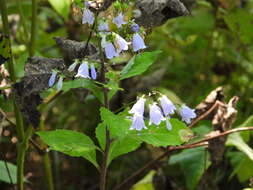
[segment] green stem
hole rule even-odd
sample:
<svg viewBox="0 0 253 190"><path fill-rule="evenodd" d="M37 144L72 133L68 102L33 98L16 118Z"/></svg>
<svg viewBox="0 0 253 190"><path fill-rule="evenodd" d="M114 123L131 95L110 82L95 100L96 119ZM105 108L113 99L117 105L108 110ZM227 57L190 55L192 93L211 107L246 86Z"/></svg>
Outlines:
<svg viewBox="0 0 253 190"><path fill-rule="evenodd" d="M4 87L0 87L0 91L1 90L11 89L11 86L2 86Z"/></svg>
<svg viewBox="0 0 253 190"><path fill-rule="evenodd" d="M18 190L23 190L23 177L24 163L25 151L19 144L18 149L17 168L18 172L17 179L18 184L17 187ZM24 131L23 120L20 112L15 101L15 93L14 96L12 96L14 111L16 120L16 128L19 142L23 142L24 136ZM7 42L10 49L11 50L11 42L9 37L10 35L9 27L8 22L8 15L7 11L6 0L0 0L0 7L3 25L3 30L4 34L8 37ZM14 71L13 57L11 51L10 53L10 58L8 61L8 70L10 74L10 78L12 83L15 83L16 81L15 70Z"/></svg>
<svg viewBox="0 0 253 190"><path fill-rule="evenodd" d="M108 159L110 148L111 141L110 136L110 130L109 132L107 125L106 128L106 142L105 149L103 153L103 157L100 169L100 190L106 190L106 181L108 169ZM101 82L105 84L106 84L107 81L105 75L106 73L105 58L101 45L101 43L99 43L99 47L101 64ZM109 102L108 93L108 89L104 87L103 89L104 99L104 105L108 110L109 108Z"/></svg>
<svg viewBox="0 0 253 190"><path fill-rule="evenodd" d="M21 19L21 23L23 28L25 39L24 37L26 45L28 45L27 43L29 38L29 34L27 28L26 19L24 15L24 13L22 7L21 0L16 0L18 7L19 14Z"/></svg>
<svg viewBox="0 0 253 190"><path fill-rule="evenodd" d="M18 151L17 166L18 164L17 171L17 189L20 190L24 190L24 185L23 180L24 182L24 175L23 177L24 171L24 165L26 152L27 148L28 150L29 140L33 132L33 127L30 125L29 125L24 137L23 141L18 145Z"/></svg>
<svg viewBox="0 0 253 190"><path fill-rule="evenodd" d="M29 56L32 57L34 55L35 51L36 36L37 22L37 0L32 0L32 17L31 32L30 47L29 52Z"/></svg>
<svg viewBox="0 0 253 190"><path fill-rule="evenodd" d="M46 152L43 156L43 161L44 167L45 177L47 184L47 189L50 190L54 190L54 186L53 179L52 170L50 157L48 152ZM45 131L44 120L45 122L45 120L42 115L41 117L40 126L40 130Z"/></svg>

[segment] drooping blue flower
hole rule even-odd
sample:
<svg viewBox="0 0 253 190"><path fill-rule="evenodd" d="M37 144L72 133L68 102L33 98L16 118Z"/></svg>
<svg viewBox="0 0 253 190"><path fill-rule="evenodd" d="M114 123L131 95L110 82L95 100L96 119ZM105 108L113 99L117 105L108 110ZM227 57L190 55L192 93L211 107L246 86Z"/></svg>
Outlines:
<svg viewBox="0 0 253 190"><path fill-rule="evenodd" d="M95 18L94 17L94 13L89 10L90 9L84 8L83 12L82 23L82 24L86 24L87 23L91 25L94 23Z"/></svg>
<svg viewBox="0 0 253 190"><path fill-rule="evenodd" d="M114 57L118 56L118 53L117 53L115 48L113 44L111 42L107 42L104 44L105 48L104 46L105 52L105 54L108 59L112 59Z"/></svg>
<svg viewBox="0 0 253 190"><path fill-rule="evenodd" d="M146 99L142 97L140 98L139 98L137 102L133 105L132 109L129 111L129 113L134 114L138 113L138 114L142 115L144 114L144 110Z"/></svg>
<svg viewBox="0 0 253 190"><path fill-rule="evenodd" d="M89 73L89 69L88 64L85 60L79 67L78 69L78 73L74 76L76 77L89 78L90 78Z"/></svg>
<svg viewBox="0 0 253 190"><path fill-rule="evenodd" d="M105 21L101 21L98 26L98 31L103 32L104 31L108 32L110 30L109 27L108 23Z"/></svg>
<svg viewBox="0 0 253 190"><path fill-rule="evenodd" d="M63 84L63 77L60 77L57 83L57 89L59 92L62 88Z"/></svg>
<svg viewBox="0 0 253 190"><path fill-rule="evenodd" d="M114 43L117 50L117 53L121 53L121 51L126 50L128 50L128 43L125 39L120 36L121 35L116 34L115 42Z"/></svg>
<svg viewBox="0 0 253 190"><path fill-rule="evenodd" d="M155 104L157 103L153 103L153 104L149 106L150 111L149 112L150 119L149 124L150 126L153 122L153 124L158 125L162 122L160 121L162 121L166 120L164 116L162 114L161 109Z"/></svg>
<svg viewBox="0 0 253 190"><path fill-rule="evenodd" d="M166 97L168 96L163 95L163 96L159 98L162 109L165 116L168 116L170 114L174 114L176 109L176 108L172 102Z"/></svg>
<svg viewBox="0 0 253 190"><path fill-rule="evenodd" d="M168 130L172 130L172 126L169 120L169 118L166 118L166 127Z"/></svg>
<svg viewBox="0 0 253 190"><path fill-rule="evenodd" d="M188 107L189 106L183 105L182 106L180 109L180 114L182 118L182 121L184 121L188 124L191 123L191 119L195 118L196 116L195 110Z"/></svg>
<svg viewBox="0 0 253 190"><path fill-rule="evenodd" d="M139 25L134 23L134 24L131 25L131 31L136 33L139 32L140 28Z"/></svg>
<svg viewBox="0 0 253 190"><path fill-rule="evenodd" d="M147 129L147 126L146 128L144 120L143 115L139 114L140 113L135 113L132 119L132 124L130 128L130 130L134 130L134 129L139 131L143 129Z"/></svg>
<svg viewBox="0 0 253 190"><path fill-rule="evenodd" d="M126 23L124 20L124 15L121 13L119 13L119 15L113 19L113 23L115 23L119 29L123 24L127 24Z"/></svg>
<svg viewBox="0 0 253 190"><path fill-rule="evenodd" d="M142 37L137 33L136 32L133 36L133 40L132 43L134 52L139 51L141 49L145 49L146 47L146 46Z"/></svg>
<svg viewBox="0 0 253 190"><path fill-rule="evenodd" d="M74 63L73 63L68 67L68 71L72 72L73 71L74 71L78 63L78 60L75 60Z"/></svg>
<svg viewBox="0 0 253 190"><path fill-rule="evenodd" d="M56 71L53 71L50 77L48 82L48 86L51 87L54 85L56 79L57 73Z"/></svg>
<svg viewBox="0 0 253 190"><path fill-rule="evenodd" d="M94 81L97 77L97 75L96 70L94 64L91 64L91 68L90 66L91 72L91 77Z"/></svg>

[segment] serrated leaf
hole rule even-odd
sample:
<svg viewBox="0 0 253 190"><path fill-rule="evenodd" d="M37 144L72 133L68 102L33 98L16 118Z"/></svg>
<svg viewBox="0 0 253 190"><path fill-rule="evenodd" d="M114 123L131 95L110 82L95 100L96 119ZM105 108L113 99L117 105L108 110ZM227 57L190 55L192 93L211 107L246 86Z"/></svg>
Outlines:
<svg viewBox="0 0 253 190"><path fill-rule="evenodd" d="M69 89L80 88L85 88L91 91L98 99L102 104L103 102L103 93L102 88L98 86L90 80L88 79L79 78L77 79L65 82L63 84L62 90L65 92L71 90Z"/></svg>
<svg viewBox="0 0 253 190"><path fill-rule="evenodd" d="M56 11L66 20L68 19L69 14L70 10L71 0L49 0L49 2Z"/></svg>
<svg viewBox="0 0 253 190"><path fill-rule="evenodd" d="M4 161L0 161L0 181L3 181L7 183L11 183L6 167ZM16 184L17 182L16 183L17 176L16 178L17 174L17 167L15 165L11 163L7 163L7 164L10 174L12 182L12 183Z"/></svg>
<svg viewBox="0 0 253 190"><path fill-rule="evenodd" d="M184 174L184 179L185 177L187 187L191 190L195 188L204 172L210 165L211 163L208 158L209 154L205 154L205 148L201 147L197 147L199 148L183 150L181 153L171 156L170 161L169 159L169 164L174 164L179 163L182 170Z"/></svg>
<svg viewBox="0 0 253 190"><path fill-rule="evenodd" d="M192 134L191 130L182 122L176 119L171 119L170 121L172 125L172 130L167 130L165 122L164 122L159 126L153 126L155 125L148 126L148 129L140 131L130 130L131 120L127 118L126 114L117 115L111 112L105 108L101 108L101 118L103 122L103 126L101 123L96 131L96 135L99 141L101 147L104 148L105 144L105 124L108 128L113 142L111 145L111 148L109 158L110 162L114 158L120 155L133 151L139 147L142 142L145 142L154 146L162 146L175 145L179 145L185 142L184 137L182 137L182 133Z"/></svg>
<svg viewBox="0 0 253 190"><path fill-rule="evenodd" d="M114 114L105 108L100 108L101 114L101 118L104 122L100 124L99 125L96 130L96 136L99 142L101 148L104 149L105 147L105 127L107 126L110 132L110 136L113 141L112 141L109 153L108 164L109 165L112 160L117 157L135 150L140 146L141 142L141 141L134 136L131 135L136 132L129 130L130 123L129 120L126 120L125 116L117 115Z"/></svg>
<svg viewBox="0 0 253 190"><path fill-rule="evenodd" d="M123 69L121 72L121 78L120 76L121 81L123 79L129 78L134 76L139 75L146 71L149 67L150 66L155 62L158 56L161 52L162 51L155 51L151 52L145 52L137 55L133 57Z"/></svg>
<svg viewBox="0 0 253 190"><path fill-rule="evenodd" d="M58 151L66 154L70 156L78 157L82 157L88 160L92 163L97 167L98 167L98 165L96 161L96 147L93 142L89 137L84 134L74 131L70 130L66 130L60 129L62 130L46 131L41 131L37 132L37 133L46 144L50 146L50 149Z"/></svg>

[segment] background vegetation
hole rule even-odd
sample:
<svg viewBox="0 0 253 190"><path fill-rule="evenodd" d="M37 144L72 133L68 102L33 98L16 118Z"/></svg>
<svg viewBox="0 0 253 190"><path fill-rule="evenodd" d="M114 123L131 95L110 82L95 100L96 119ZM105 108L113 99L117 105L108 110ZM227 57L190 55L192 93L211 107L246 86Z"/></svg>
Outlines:
<svg viewBox="0 0 253 190"><path fill-rule="evenodd" d="M200 103L212 90L219 86L224 86L227 99L235 95L239 96L237 120L233 127L253 125L253 28L253 1L231 0L211 1L196 0L190 9L192 15L169 20L162 26L150 30L145 41L150 50L162 50L157 62L143 76L153 80L158 78L158 82L153 85L149 79L144 85L148 89L159 90L178 102L184 102L193 107ZM63 56L56 46L53 37L58 36L79 41L85 41L88 36L88 30L80 22L80 11L67 0L39 0L38 5L36 39L34 49L36 56L55 58ZM145 178L132 188L135 190L148 189L196 189L199 181L204 171L209 165L207 152L203 147L175 152L169 160L165 159L159 169L150 171ZM98 123L99 103L95 97L90 94L84 98L76 92L68 91L49 104L43 114L45 129L71 129L85 132L92 136ZM252 131L239 135L229 136L224 162L226 169L218 175L222 181L219 185L220 189L238 190L252 187L253 179L253 150L249 147L253 144ZM52 162L54 181L57 189L71 190L78 189L97 189L98 174L92 165L87 161L80 158L74 158L52 151L50 155ZM28 47L28 41L31 24L32 7L31 0L7 0L11 34L12 50L14 57L14 65L18 80L24 75L24 64L29 56ZM109 187L113 186L145 163L161 153L160 149L144 145L136 151L115 160L110 167L109 177L110 181ZM25 175L27 182L27 189L45 189L42 156L31 146L26 159ZM7 128L2 135L0 141L1 160L5 159L15 165L17 136L15 130L6 120L0 123L0 131L5 127ZM13 121L13 109L12 103L6 96L6 92L2 90L0 96L0 107ZM10 181L5 171L4 162L0 160L0 189L11 189ZM201 121L194 129L198 137L212 130L210 121ZM128 90L120 93L128 93L136 90L136 85L128 85ZM11 165L11 173L15 177L15 166ZM42 95L46 97L51 91L49 90ZM132 101L131 96L126 102Z"/></svg>

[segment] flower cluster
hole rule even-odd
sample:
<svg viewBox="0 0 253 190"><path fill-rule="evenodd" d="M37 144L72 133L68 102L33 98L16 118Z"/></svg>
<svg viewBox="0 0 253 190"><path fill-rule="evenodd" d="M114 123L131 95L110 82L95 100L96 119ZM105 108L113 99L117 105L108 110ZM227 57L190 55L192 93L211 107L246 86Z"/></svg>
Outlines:
<svg viewBox="0 0 253 190"><path fill-rule="evenodd" d="M136 24L131 21L132 22L127 22L124 20L124 16L122 12L120 12L117 16L112 19L112 23L115 24L118 29L122 29L123 24L124 25L129 25L130 31L131 29L132 34L131 43L126 40L121 36L111 31L108 22L104 20L99 20L97 28L97 30L102 39L101 41L101 45L104 50L107 59L111 59L118 56L122 51L126 51L128 50L130 45L132 45L132 48L134 52L136 52L140 50L147 48L146 47L145 43L142 37L139 33L140 29L139 25ZM93 24L95 20L94 15L89 9L90 4L86 2L85 1L85 6L84 6L82 22L84 24L88 24L92 25Z"/></svg>
<svg viewBox="0 0 253 190"><path fill-rule="evenodd" d="M79 77L84 78L91 79L95 80L97 78L97 74L96 69L93 63L89 63L86 61L82 61L82 62L79 67L76 75L75 76L75 77ZM57 78L57 71L53 70L48 82L48 86L51 87L54 85ZM56 87L58 91L62 89L63 83L63 76L60 75L58 80L57 85ZM69 66L68 71L73 72L77 66L78 66L79 62L78 60L75 60L74 63Z"/></svg>
<svg viewBox="0 0 253 190"><path fill-rule="evenodd" d="M196 117L194 110L190 108L185 105L182 105L178 110L176 107L168 97L164 95L163 95L157 100L159 100L159 104L155 102L149 105L149 125L153 124L156 125L160 125L161 122L165 121L166 123L167 129L170 130L172 129L171 123L169 121L170 117L176 112L176 109L178 111L182 119L182 121L186 122L188 124L190 123L192 119ZM128 113L133 114L132 119L132 124L130 128L130 129L134 129L139 131L143 129L147 129L147 128L144 121L144 111L146 99L142 97L138 99L138 100L133 106L131 110Z"/></svg>

